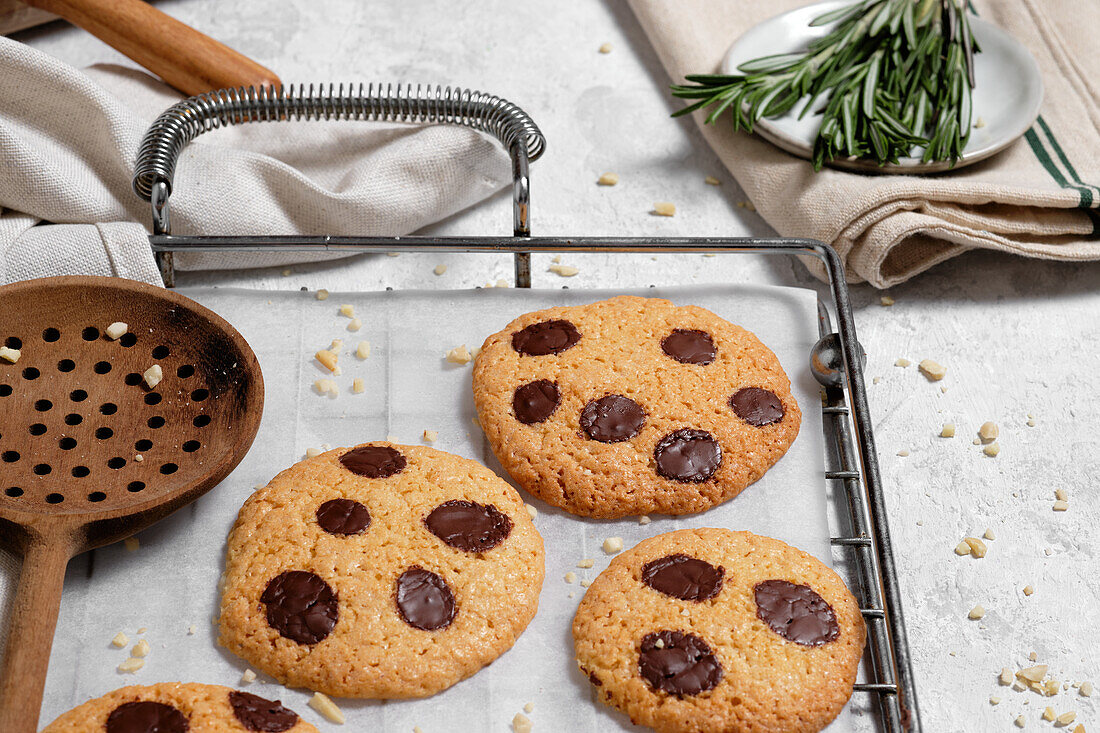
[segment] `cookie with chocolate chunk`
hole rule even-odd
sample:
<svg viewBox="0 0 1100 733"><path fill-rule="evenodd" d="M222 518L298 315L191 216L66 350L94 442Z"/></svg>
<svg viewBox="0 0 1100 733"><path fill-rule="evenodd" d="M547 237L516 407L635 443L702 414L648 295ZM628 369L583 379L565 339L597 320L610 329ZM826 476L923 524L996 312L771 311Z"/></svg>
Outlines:
<svg viewBox="0 0 1100 733"><path fill-rule="evenodd" d="M837 716L850 697L867 635L859 606L838 575L811 555L777 540L744 532L704 528L679 530L653 537L616 557L590 586L574 617L573 632L577 662L599 700L626 713L632 721L668 733L699 731L810 733L822 730Z"/></svg>
<svg viewBox="0 0 1100 733"><path fill-rule="evenodd" d="M198 733L208 731L231 733L317 733L317 729L280 703L224 686L192 683L163 683L147 686L131 686L119 689L85 703L60 716L44 729L42 733Z"/></svg>
<svg viewBox="0 0 1100 733"><path fill-rule="evenodd" d="M798 433L801 415L787 377L774 354L751 333L699 307L675 305L664 299L623 296L587 305L553 308L524 315L487 339L474 364L473 386L478 419L498 460L523 488L545 501L579 515L607 518L649 513L682 514L698 512L732 498L760 477L782 457Z"/></svg>
<svg viewBox="0 0 1100 733"><path fill-rule="evenodd" d="M378 442L325 452L289 467L247 499L229 536L224 592L221 600L220 643L284 684L337 696L367 698L428 697L475 673L512 646L536 612L544 571L544 545L516 489L476 462L429 448Z"/></svg>

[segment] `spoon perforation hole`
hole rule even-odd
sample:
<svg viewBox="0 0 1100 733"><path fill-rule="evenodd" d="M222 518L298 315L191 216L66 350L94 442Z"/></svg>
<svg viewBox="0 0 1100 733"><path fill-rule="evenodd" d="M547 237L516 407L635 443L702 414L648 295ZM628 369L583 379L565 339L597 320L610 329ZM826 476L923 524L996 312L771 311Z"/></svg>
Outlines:
<svg viewBox="0 0 1100 733"><path fill-rule="evenodd" d="M198 441L192 440L186 442L181 446L183 451L190 453L197 451L202 445Z"/></svg>
<svg viewBox="0 0 1100 733"><path fill-rule="evenodd" d="M56 504L60 503L64 501L64 497L62 494L54 492L49 494L45 497L46 501L51 504Z"/></svg>
<svg viewBox="0 0 1100 733"><path fill-rule="evenodd" d="M165 422L164 418L160 416L152 416L147 422L148 427L152 429L158 429L164 426Z"/></svg>
<svg viewBox="0 0 1100 733"><path fill-rule="evenodd" d="M29 428L29 433L33 436L39 436L45 434L47 431L47 426L41 423L32 424Z"/></svg>
<svg viewBox="0 0 1100 733"><path fill-rule="evenodd" d="M76 466L72 469L71 474L74 478L82 478L86 477L90 474L90 470L88 467L80 465L81 466Z"/></svg>
<svg viewBox="0 0 1100 733"><path fill-rule="evenodd" d="M153 447L153 441L146 439L141 439L135 442L135 449L139 452L145 452L149 450Z"/></svg>
<svg viewBox="0 0 1100 733"><path fill-rule="evenodd" d="M133 372L126 375L124 379L124 383L129 386L136 386L140 384L143 380L142 374L137 373Z"/></svg>
<svg viewBox="0 0 1100 733"><path fill-rule="evenodd" d="M40 412L44 412L48 411L52 408L53 404L50 400L44 399L39 399L34 404L35 409Z"/></svg>
<svg viewBox="0 0 1100 733"><path fill-rule="evenodd" d="M146 485L144 482L138 481L133 481L128 484L127 490L132 493L136 493L141 491L145 489Z"/></svg>
<svg viewBox="0 0 1100 733"><path fill-rule="evenodd" d="M65 422L67 425L74 426L81 424L83 420L82 415L75 413L71 413L65 416Z"/></svg>
<svg viewBox="0 0 1100 733"><path fill-rule="evenodd" d="M60 372L67 373L73 371L75 368L75 362L70 359L62 359L57 363L57 367Z"/></svg>
<svg viewBox="0 0 1100 733"><path fill-rule="evenodd" d="M110 372L112 368L111 362L104 361L100 361L94 365L93 369L96 374L104 375Z"/></svg>
<svg viewBox="0 0 1100 733"><path fill-rule="evenodd" d="M193 425L198 428L204 427L210 424L211 420L210 415L200 414L193 419Z"/></svg>
<svg viewBox="0 0 1100 733"><path fill-rule="evenodd" d="M6 463L12 463L17 462L20 458L20 454L16 451L12 450L8 450L3 452L0 456L0 460Z"/></svg>
<svg viewBox="0 0 1100 733"><path fill-rule="evenodd" d="M40 371L34 367L28 367L23 370L22 375L24 379L29 380L28 381L37 379L40 375Z"/></svg>
<svg viewBox="0 0 1100 733"><path fill-rule="evenodd" d="M114 436L114 431L108 427L104 426L96 429L95 432L95 437L100 440L105 440L109 439Z"/></svg>
<svg viewBox="0 0 1100 733"><path fill-rule="evenodd" d="M48 327L42 333L42 337L45 342L56 342L60 337L60 333L58 329L52 327Z"/></svg>
<svg viewBox="0 0 1100 733"><path fill-rule="evenodd" d="M108 460L106 465L110 468L116 470L123 468L127 464L126 459L117 456Z"/></svg>
<svg viewBox="0 0 1100 733"><path fill-rule="evenodd" d="M144 396L144 400L145 404L152 406L159 404L162 400L161 393L151 392Z"/></svg>
<svg viewBox="0 0 1100 733"><path fill-rule="evenodd" d="M52 467L48 464L42 463L34 466L33 471L36 475L42 476L49 475L52 471Z"/></svg>
<svg viewBox="0 0 1100 733"><path fill-rule="evenodd" d="M16 486L12 486L5 489L5 494L9 497L13 498L17 498L22 496L24 492L22 488Z"/></svg>
<svg viewBox="0 0 1100 733"><path fill-rule="evenodd" d="M192 401L196 402L200 402L206 400L209 396L209 390L204 388L200 388L195 390L191 393L191 397Z"/></svg>
<svg viewBox="0 0 1100 733"><path fill-rule="evenodd" d="M85 390L81 389L75 389L70 394L70 399L74 402L81 402L87 399L88 394Z"/></svg>
<svg viewBox="0 0 1100 733"><path fill-rule="evenodd" d="M157 360L165 359L171 353L168 347L163 345L159 345L152 350L152 357Z"/></svg>
<svg viewBox="0 0 1100 733"><path fill-rule="evenodd" d="M188 378L194 375L195 371L194 366L188 364L180 366L177 370L177 377L184 379Z"/></svg>
<svg viewBox="0 0 1100 733"><path fill-rule="evenodd" d="M108 402L101 405L99 409L100 413L104 415L111 415L115 414L119 410L116 404Z"/></svg>
<svg viewBox="0 0 1100 733"><path fill-rule="evenodd" d="M6 397L12 395L13 389L10 385L4 384L0 384L0 397Z"/></svg>
<svg viewBox="0 0 1100 733"><path fill-rule="evenodd" d="M96 491L91 493L87 496L88 501L93 502L100 502L106 499L106 494L100 491Z"/></svg>
<svg viewBox="0 0 1100 733"><path fill-rule="evenodd" d="M136 344L138 338L132 333L126 333L119 339L118 343L125 348L129 348Z"/></svg>
<svg viewBox="0 0 1100 733"><path fill-rule="evenodd" d="M70 437L64 437L59 440L59 448L63 450L71 450L77 446L77 442L74 438Z"/></svg>
<svg viewBox="0 0 1100 733"><path fill-rule="evenodd" d="M9 336L5 341L5 345L9 348L18 350L22 348L22 341L17 337L13 336Z"/></svg>
<svg viewBox="0 0 1100 733"><path fill-rule="evenodd" d="M164 463L160 468L160 472L164 475L169 475L175 473L178 469L178 465L173 463Z"/></svg>
<svg viewBox="0 0 1100 733"><path fill-rule="evenodd" d="M83 341L96 341L100 336L100 331L95 327L90 326L83 329L82 334Z"/></svg>

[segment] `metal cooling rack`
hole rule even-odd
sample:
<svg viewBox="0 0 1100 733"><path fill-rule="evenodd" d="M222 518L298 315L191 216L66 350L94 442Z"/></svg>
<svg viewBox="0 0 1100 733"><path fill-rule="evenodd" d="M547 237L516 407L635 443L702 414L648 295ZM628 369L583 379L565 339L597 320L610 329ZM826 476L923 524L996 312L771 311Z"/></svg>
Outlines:
<svg viewBox="0 0 1100 733"><path fill-rule="evenodd" d="M811 256L821 261L826 271L838 330L832 330L829 308L819 302L821 336L839 339L843 360L843 386L823 388L823 417L831 442L825 479L838 482L846 499L848 528L830 542L850 553L850 589L857 598L867 625L868 641L862 682L855 685L855 691L878 698L881 725L890 733L918 733L922 731L897 575L862 368L863 353L859 345L842 263L833 248L816 240L751 238L530 238L529 164L545 150L545 139L530 117L511 102L480 92L451 88L371 84L222 90L184 100L164 112L147 131L139 154L133 182L135 191L152 204L153 232L149 239L167 286L174 285L174 253L227 252L384 253L388 252L513 253L516 287L531 287L530 253L605 252L636 253L750 253L783 256ZM181 150L200 133L226 125L292 119L338 119L457 124L492 134L510 154L513 177L513 236L509 237L185 236L171 234L168 204L176 162Z"/></svg>

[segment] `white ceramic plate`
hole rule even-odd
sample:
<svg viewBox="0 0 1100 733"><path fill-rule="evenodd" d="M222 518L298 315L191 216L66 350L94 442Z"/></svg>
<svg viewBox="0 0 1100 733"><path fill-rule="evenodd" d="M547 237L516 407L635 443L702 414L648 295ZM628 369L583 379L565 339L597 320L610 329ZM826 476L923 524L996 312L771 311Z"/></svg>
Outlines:
<svg viewBox="0 0 1100 733"><path fill-rule="evenodd" d="M1026 48L1000 28L972 16L971 27L982 52L975 54L975 87L972 99L972 121L984 120L985 126L972 129L970 138L955 168L978 162L1001 151L1025 133L1038 116L1043 94L1042 81L1037 63ZM721 65L721 74L736 75L738 65L755 58L774 54L804 51L811 41L826 34L832 26L811 28L809 24L816 17L846 4L851 0L830 0L794 10L764 21L748 31L731 46ZM821 116L813 113L799 120L804 102L799 102L785 116L757 121L754 129L760 136L786 151L810 160ZM855 158L837 159L828 164L833 167L864 172L897 173L934 173L952 169L947 161L924 163L917 157L901 158L899 163L880 166L873 161Z"/></svg>

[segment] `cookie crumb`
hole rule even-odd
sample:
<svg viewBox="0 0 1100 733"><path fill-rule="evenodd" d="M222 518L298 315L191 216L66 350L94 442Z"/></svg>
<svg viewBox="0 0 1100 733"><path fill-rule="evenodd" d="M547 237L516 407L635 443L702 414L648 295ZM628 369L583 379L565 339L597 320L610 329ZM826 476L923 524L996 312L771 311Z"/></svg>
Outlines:
<svg viewBox="0 0 1100 733"><path fill-rule="evenodd" d="M564 576L564 581L569 584L575 583L577 579L575 572L569 570Z"/></svg>
<svg viewBox="0 0 1100 733"><path fill-rule="evenodd" d="M660 216L669 217L675 216L676 208L674 204L670 202L656 202L653 206L652 214Z"/></svg>
<svg viewBox="0 0 1100 733"><path fill-rule="evenodd" d="M309 700L308 705L316 711L324 718L330 722L338 724L344 724L346 719L343 713L331 699L322 693L318 692L314 692L313 697Z"/></svg>
<svg viewBox="0 0 1100 733"><path fill-rule="evenodd" d="M530 518L533 520L537 517L538 512L537 508L529 504L524 504L525 508Z"/></svg>
<svg viewBox="0 0 1100 733"><path fill-rule="evenodd" d="M329 291L326 289L320 289L315 293L315 298L320 301L326 300L329 296Z"/></svg>
<svg viewBox="0 0 1100 733"><path fill-rule="evenodd" d="M338 366L338 355L333 351L321 349L315 353L315 359L323 366L331 372L335 374Z"/></svg>
<svg viewBox="0 0 1100 733"><path fill-rule="evenodd" d="M438 438L438 431L429 430L425 429L422 434L422 439L427 442L434 443Z"/></svg>
<svg viewBox="0 0 1100 733"><path fill-rule="evenodd" d="M1064 512L1068 510L1068 502L1063 500L1058 500L1054 502L1052 509L1056 512Z"/></svg>
<svg viewBox="0 0 1100 733"><path fill-rule="evenodd" d="M597 184L603 186L614 186L619 182L619 178L618 174L611 172L605 172L597 179Z"/></svg>
<svg viewBox="0 0 1100 733"><path fill-rule="evenodd" d="M571 277L577 275L579 272L579 268L570 265L558 264L551 264L548 269L548 271L552 272L562 277Z"/></svg>
<svg viewBox="0 0 1100 733"><path fill-rule="evenodd" d="M999 429L997 425L991 421L987 421L980 426L978 433L978 435L983 444L993 442L999 435Z"/></svg>
<svg viewBox="0 0 1100 733"><path fill-rule="evenodd" d="M525 713L529 714L533 712L534 706L534 702L529 702L524 705L523 709Z"/></svg>
<svg viewBox="0 0 1100 733"><path fill-rule="evenodd" d="M159 364L154 364L143 373L143 379L146 385L151 389L155 388L163 379L163 370Z"/></svg>
<svg viewBox="0 0 1100 733"><path fill-rule="evenodd" d="M512 721L512 728L515 733L531 733L533 726L531 721L522 713L516 713Z"/></svg>
<svg viewBox="0 0 1100 733"><path fill-rule="evenodd" d="M984 533L983 537L988 540L995 540L996 538L994 533L991 528L987 528Z"/></svg>
<svg viewBox="0 0 1100 733"><path fill-rule="evenodd" d="M134 646L131 652L132 656L142 658L148 655L150 648L148 641L142 639Z"/></svg>
<svg viewBox="0 0 1100 733"><path fill-rule="evenodd" d="M591 568L595 565L593 559L585 558L578 562L577 565L578 568L587 569Z"/></svg>
<svg viewBox="0 0 1100 733"><path fill-rule="evenodd" d="M896 301L892 297L887 295L883 295L880 299L880 305L884 307L889 307L894 305Z"/></svg>
<svg viewBox="0 0 1100 733"><path fill-rule="evenodd" d="M128 324L124 322L114 322L107 326L104 333L112 340L117 340L128 332Z"/></svg>
<svg viewBox="0 0 1100 733"><path fill-rule="evenodd" d="M971 609L968 614L968 618L971 620L976 620L980 619L984 617L986 613L986 609L982 605L978 604Z"/></svg>
<svg viewBox="0 0 1100 733"><path fill-rule="evenodd" d="M124 540L124 544L127 551L133 552L139 549L140 545L139 539L135 536L133 537L129 537Z"/></svg>
<svg viewBox="0 0 1100 733"><path fill-rule="evenodd" d="M460 346L453 348L446 352L445 358L447 362L462 365L469 363L473 357L464 343Z"/></svg>
<svg viewBox="0 0 1100 733"><path fill-rule="evenodd" d="M581 580L580 585L585 588L589 587L590 586L592 581L587 579L583 579L585 580Z"/></svg>
<svg viewBox="0 0 1100 733"><path fill-rule="evenodd" d="M604 540L602 547L603 551L607 554L615 554L623 550L623 539L620 537L609 537Z"/></svg>
<svg viewBox="0 0 1100 733"><path fill-rule="evenodd" d="M704 178L704 182L708 185L717 186L721 185L721 181L715 177L709 175Z"/></svg>
<svg viewBox="0 0 1100 733"><path fill-rule="evenodd" d="M190 635L194 635L197 631L197 625L192 624L188 627L187 634Z"/></svg>
<svg viewBox="0 0 1100 733"><path fill-rule="evenodd" d="M365 383L364 379L360 378L354 378L352 385L352 392L355 394L361 394L365 392Z"/></svg>
<svg viewBox="0 0 1100 733"><path fill-rule="evenodd" d="M982 452L987 456L991 457L995 457L999 455L1000 449L998 442L994 442L989 444L984 447Z"/></svg>
<svg viewBox="0 0 1100 733"><path fill-rule="evenodd" d="M904 368L909 366L913 363L906 358L900 356L895 362L894 366Z"/></svg>
<svg viewBox="0 0 1100 733"><path fill-rule="evenodd" d="M955 432L956 432L954 423L945 423L942 427L940 437L946 438L950 438L955 437Z"/></svg>
<svg viewBox="0 0 1100 733"><path fill-rule="evenodd" d="M1034 594L1035 590L1032 585L1026 585L1022 591L1025 596L1030 596Z"/></svg>
<svg viewBox="0 0 1100 733"><path fill-rule="evenodd" d="M946 374L947 368L930 359L924 359L919 363L918 368L926 377L930 381L939 381L943 379Z"/></svg>
<svg viewBox="0 0 1100 733"><path fill-rule="evenodd" d="M21 351L16 349L10 348L6 346L0 346L0 359L4 359L10 363L15 363L21 358Z"/></svg>
<svg viewBox="0 0 1100 733"><path fill-rule="evenodd" d="M257 675L251 668L246 668L243 673L240 680L240 684L246 685L249 684L257 679Z"/></svg>
<svg viewBox="0 0 1100 733"><path fill-rule="evenodd" d="M371 349L370 342L368 341L361 341L358 345L355 354L358 359L363 360L369 358Z"/></svg>
<svg viewBox="0 0 1100 733"><path fill-rule="evenodd" d="M128 645L129 640L125 633L120 631L113 637L110 644L116 648L123 648Z"/></svg>
<svg viewBox="0 0 1100 733"><path fill-rule="evenodd" d="M118 672L134 674L145 665L143 659L132 656L117 666Z"/></svg>
<svg viewBox="0 0 1100 733"><path fill-rule="evenodd" d="M651 518L646 515L641 515L638 520L639 525L647 525L651 523Z"/></svg>
<svg viewBox="0 0 1100 733"><path fill-rule="evenodd" d="M347 326L347 330L352 332L356 332L360 330L362 326L362 322L360 318L356 317L353 317Z"/></svg>
<svg viewBox="0 0 1100 733"><path fill-rule="evenodd" d="M448 266L444 264L439 264L434 267L433 272L435 275L440 276L444 274L447 270Z"/></svg>

